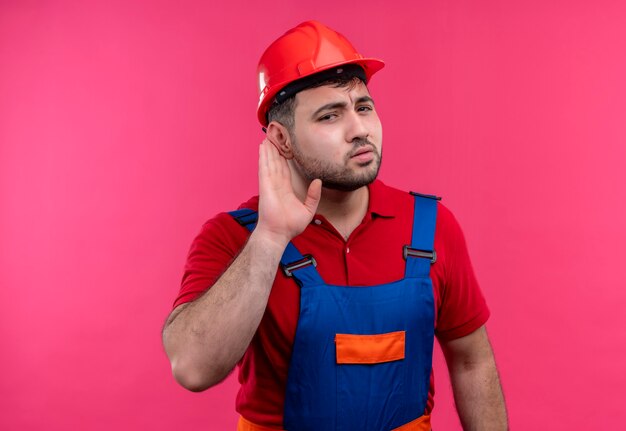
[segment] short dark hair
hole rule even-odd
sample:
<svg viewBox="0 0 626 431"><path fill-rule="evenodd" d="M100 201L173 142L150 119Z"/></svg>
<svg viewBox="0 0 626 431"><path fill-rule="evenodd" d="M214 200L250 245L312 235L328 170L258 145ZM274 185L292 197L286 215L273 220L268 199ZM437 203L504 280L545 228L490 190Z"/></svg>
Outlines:
<svg viewBox="0 0 626 431"><path fill-rule="evenodd" d="M267 114L268 124L273 121L276 121L284 126L292 136L295 126L296 93L280 103L274 102L270 107ZM315 88L328 85L337 88L342 88L347 87L349 91L356 86L359 82L365 83L362 79L356 76L340 76L335 78L312 84L304 89L308 89Z"/></svg>

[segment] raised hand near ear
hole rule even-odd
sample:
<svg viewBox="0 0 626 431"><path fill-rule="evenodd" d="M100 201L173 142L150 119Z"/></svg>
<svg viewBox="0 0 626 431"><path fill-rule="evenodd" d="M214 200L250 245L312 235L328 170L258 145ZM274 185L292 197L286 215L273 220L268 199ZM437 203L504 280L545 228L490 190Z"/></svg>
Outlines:
<svg viewBox="0 0 626 431"><path fill-rule="evenodd" d="M279 152L275 145L266 138L261 144L259 150L259 219L256 230L263 234L276 243L285 246L294 237L301 233L311 221L314 216L321 197L321 180L317 179L310 183L304 203L300 200L294 191L291 180L291 175L287 161Z"/></svg>

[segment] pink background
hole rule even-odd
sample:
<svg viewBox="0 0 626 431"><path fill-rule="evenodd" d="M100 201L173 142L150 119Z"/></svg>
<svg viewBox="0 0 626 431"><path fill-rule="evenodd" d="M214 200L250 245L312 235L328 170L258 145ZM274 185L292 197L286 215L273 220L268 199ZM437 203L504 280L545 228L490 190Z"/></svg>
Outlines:
<svg viewBox="0 0 626 431"><path fill-rule="evenodd" d="M4 1L0 5L0 218L0 428L4 430L129 429L234 429L234 378L200 395L187 392L174 383L160 341L160 329L176 295L187 248L203 222L217 211L231 209L256 191L256 146L263 136L255 120L257 60L265 46L287 29L306 19L316 18L346 34L363 53L383 58L387 64L370 85L385 127L385 159L380 178L402 188L440 194L464 226L476 270L493 314L488 326L500 368L514 430L622 429L626 418L626 312L626 150L626 7L624 1L487 1L377 2L296 1L250 2L66 2ZM438 352L435 430L459 430L444 367Z"/></svg>

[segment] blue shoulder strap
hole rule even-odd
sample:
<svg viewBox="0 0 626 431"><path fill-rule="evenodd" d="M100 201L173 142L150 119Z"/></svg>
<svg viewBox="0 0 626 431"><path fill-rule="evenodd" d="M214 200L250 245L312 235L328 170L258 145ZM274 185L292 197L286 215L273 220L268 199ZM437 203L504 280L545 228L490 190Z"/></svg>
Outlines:
<svg viewBox="0 0 626 431"><path fill-rule="evenodd" d="M293 277L300 286L307 285L318 285L325 283L315 268L317 264L314 258L310 255L302 255L293 244L289 242L281 258L281 266L286 276ZM237 222L252 232L256 226L258 215L256 211L249 209L243 209L234 211L228 213L235 218Z"/></svg>
<svg viewBox="0 0 626 431"><path fill-rule="evenodd" d="M431 264L435 262L437 257L434 248L434 238L436 222L438 201L442 198L431 195L427 195L411 192L414 197L414 215L412 233L412 237L410 246L405 246L403 251L406 261L405 276L413 278L429 276Z"/></svg>

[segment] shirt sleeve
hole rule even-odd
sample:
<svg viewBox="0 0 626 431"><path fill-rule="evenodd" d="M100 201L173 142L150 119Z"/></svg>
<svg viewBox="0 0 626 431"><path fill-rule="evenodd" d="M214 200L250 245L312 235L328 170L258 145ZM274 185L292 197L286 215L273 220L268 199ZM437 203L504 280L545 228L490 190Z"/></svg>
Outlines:
<svg viewBox="0 0 626 431"><path fill-rule="evenodd" d="M445 251L444 278L440 293L440 302L437 317L436 333L438 338L443 341L459 338L468 335L486 323L489 317L490 313L474 272L470 259L465 237L458 222L452 213L444 206L440 205L437 224L441 226L442 232L439 239L443 242L442 246Z"/></svg>
<svg viewBox="0 0 626 431"><path fill-rule="evenodd" d="M173 304L174 308L184 303L190 302L198 298L214 284L233 261L243 246L248 236L248 231L236 222L233 217L226 213L221 213L205 223L199 233L192 242L187 258L179 294Z"/></svg>

